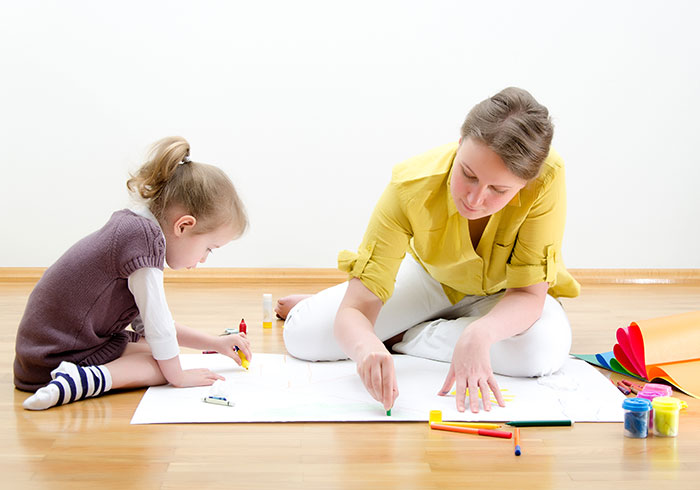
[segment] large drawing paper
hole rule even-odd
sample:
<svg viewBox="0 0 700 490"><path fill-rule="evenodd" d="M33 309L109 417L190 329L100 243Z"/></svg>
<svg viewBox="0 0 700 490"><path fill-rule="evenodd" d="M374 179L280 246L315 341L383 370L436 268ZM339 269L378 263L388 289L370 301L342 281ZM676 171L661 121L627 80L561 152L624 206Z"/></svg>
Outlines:
<svg viewBox="0 0 700 490"><path fill-rule="evenodd" d="M535 419L613 422L622 421L622 394L594 368L579 360L569 359L557 374L540 378L516 378L497 376L507 407L498 407L494 400L490 413L482 410L477 414L456 411L454 394L442 397L437 395L448 372L450 364L402 355L394 356L400 394L392 410L392 416L387 416L381 405L369 396L356 373L355 362L348 361L310 363L285 355L257 353L252 359L249 371L245 371L228 358L220 354L180 356L184 368L206 367L226 377L225 388L229 399L236 404L232 407L204 403L202 399L210 393L211 387L177 388L170 386L150 387L144 395L132 419L131 424L168 423L280 422L405 421L428 421L429 410L442 410L443 420L488 421L531 420Z"/></svg>

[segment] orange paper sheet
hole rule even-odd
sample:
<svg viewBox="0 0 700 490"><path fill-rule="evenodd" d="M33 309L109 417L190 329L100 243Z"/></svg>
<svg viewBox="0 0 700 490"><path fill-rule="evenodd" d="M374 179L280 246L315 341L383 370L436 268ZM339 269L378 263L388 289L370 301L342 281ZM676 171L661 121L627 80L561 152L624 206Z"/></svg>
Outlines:
<svg viewBox="0 0 700 490"><path fill-rule="evenodd" d="M700 399L700 311L698 311L630 323L629 327L617 329L618 344L614 346L615 358L627 369L647 379L660 378L667 380L691 396Z"/></svg>

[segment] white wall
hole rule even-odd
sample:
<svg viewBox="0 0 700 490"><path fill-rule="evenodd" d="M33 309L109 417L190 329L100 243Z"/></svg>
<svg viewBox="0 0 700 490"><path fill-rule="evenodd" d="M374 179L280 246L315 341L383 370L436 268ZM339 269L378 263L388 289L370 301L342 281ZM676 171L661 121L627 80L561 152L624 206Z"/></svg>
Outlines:
<svg viewBox="0 0 700 490"><path fill-rule="evenodd" d="M334 267L338 250L357 247L371 211L396 162L456 138L465 114L474 104L510 84L527 88L552 111L556 126L555 146L567 161L569 213L564 248L567 266L582 268L700 268L700 158L697 153L700 109L700 3L693 1L391 1L278 0L234 2L134 1L106 2L41 0L0 4L0 202L3 211L0 246L0 266L48 266L74 241L101 226L113 210L129 204L124 182L141 161L149 144L165 135L179 134L191 141L193 159L219 165L231 175L247 205L252 224L249 234L214 255L207 265L218 267Z"/></svg>

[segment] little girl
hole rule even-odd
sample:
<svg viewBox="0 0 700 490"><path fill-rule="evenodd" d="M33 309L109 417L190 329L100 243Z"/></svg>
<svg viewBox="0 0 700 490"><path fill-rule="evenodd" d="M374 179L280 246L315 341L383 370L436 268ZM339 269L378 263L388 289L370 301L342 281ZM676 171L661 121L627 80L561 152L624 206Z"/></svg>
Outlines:
<svg viewBox="0 0 700 490"><path fill-rule="evenodd" d="M213 337L174 322L166 302L163 284L164 261L173 269L192 268L205 261L212 251L239 237L248 226L245 210L230 179L218 168L189 160L189 143L181 137L169 137L156 143L147 162L127 182L127 188L146 202L142 209L116 211L101 229L77 242L45 272L31 294L18 329L14 367L14 384L20 390L37 391L23 403L25 409L40 410L103 394L111 389L134 388L169 383L178 387L210 385L223 377L206 369L182 370L179 360L179 345L199 349L215 350L242 364L235 348L252 358L246 334Z"/></svg>

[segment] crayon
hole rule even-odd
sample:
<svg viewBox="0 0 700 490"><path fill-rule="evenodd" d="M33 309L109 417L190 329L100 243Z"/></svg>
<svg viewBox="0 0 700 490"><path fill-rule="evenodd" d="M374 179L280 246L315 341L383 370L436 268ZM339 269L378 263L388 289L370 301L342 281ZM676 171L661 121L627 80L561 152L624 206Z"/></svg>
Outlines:
<svg viewBox="0 0 700 490"><path fill-rule="evenodd" d="M221 405L231 407L235 405L224 397L214 396L212 396L211 395L204 398L202 399L206 403Z"/></svg>
<svg viewBox="0 0 700 490"><path fill-rule="evenodd" d="M624 395L629 395L631 392L631 390L625 386L622 382L618 382L616 385L616 386L620 392L621 391Z"/></svg>
<svg viewBox="0 0 700 490"><path fill-rule="evenodd" d="M239 348L238 346L234 346L235 350L238 354L242 362L241 363L242 367L243 367L247 370L248 370L250 364L245 355Z"/></svg>
<svg viewBox="0 0 700 490"><path fill-rule="evenodd" d="M621 383L628 389L633 393L636 394L640 391L643 390L643 386L641 386L635 383L623 379L618 383Z"/></svg>
<svg viewBox="0 0 700 490"><path fill-rule="evenodd" d="M390 409L386 411L386 415L389 416L391 416L391 409Z"/></svg>
<svg viewBox="0 0 700 490"><path fill-rule="evenodd" d="M239 325L239 332L242 333L246 333L247 335L247 326L243 318L242 319Z"/></svg>

